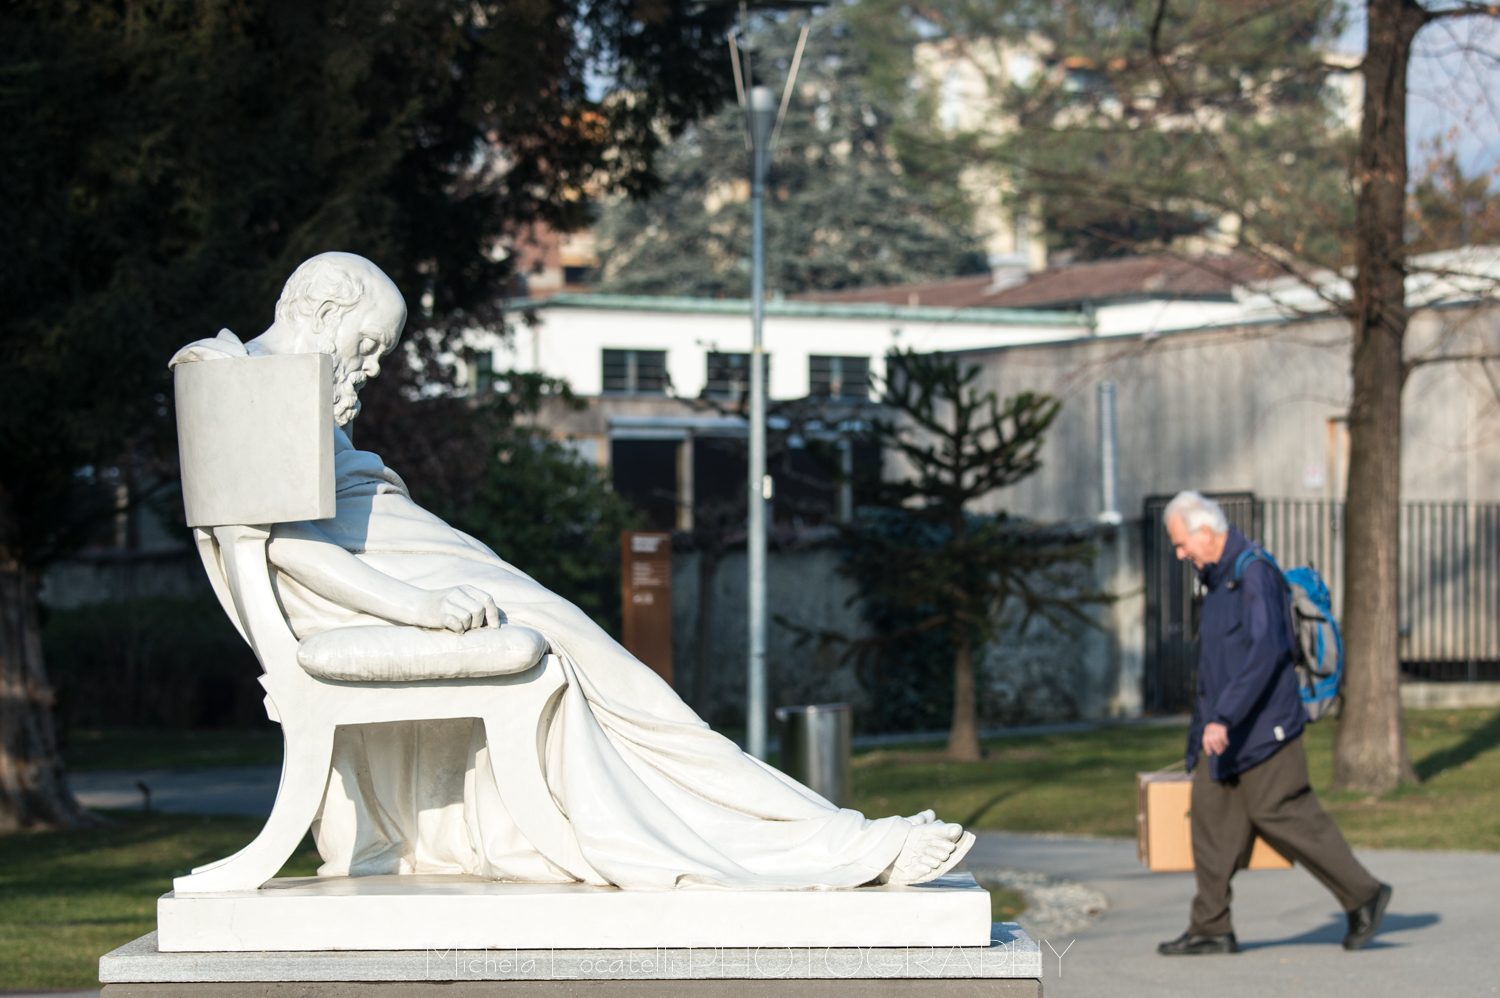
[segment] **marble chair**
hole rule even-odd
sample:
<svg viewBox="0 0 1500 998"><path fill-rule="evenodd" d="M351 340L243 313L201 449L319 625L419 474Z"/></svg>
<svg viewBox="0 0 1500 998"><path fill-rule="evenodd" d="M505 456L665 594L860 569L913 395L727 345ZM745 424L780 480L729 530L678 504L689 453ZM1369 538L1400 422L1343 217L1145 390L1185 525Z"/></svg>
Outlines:
<svg viewBox="0 0 1500 998"><path fill-rule="evenodd" d="M332 363L326 355L306 354L182 363L175 372L184 505L207 573L224 610L260 660L267 713L283 727L285 753L279 791L272 811L260 834L245 849L173 880L177 895L257 889L271 879L296 849L318 812L330 775L335 733L340 726L395 721L477 717L483 721L498 792L523 834L543 855L560 860L577 847L544 779L545 723L566 683L560 663L540 632L513 625L458 634L397 626L352 627L320 633L299 641L286 620L274 590L266 549L273 524L325 518L334 514Z"/></svg>

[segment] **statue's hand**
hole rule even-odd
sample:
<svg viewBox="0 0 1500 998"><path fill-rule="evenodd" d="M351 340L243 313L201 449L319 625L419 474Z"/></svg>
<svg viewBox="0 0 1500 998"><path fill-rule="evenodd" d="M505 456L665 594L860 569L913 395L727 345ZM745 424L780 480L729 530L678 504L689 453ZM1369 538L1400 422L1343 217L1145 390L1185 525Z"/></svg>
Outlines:
<svg viewBox="0 0 1500 998"><path fill-rule="evenodd" d="M428 592L418 610L418 619L413 622L418 626L434 629L447 629L460 634L474 628L499 626L499 614L493 598L481 590L466 584L448 589Z"/></svg>

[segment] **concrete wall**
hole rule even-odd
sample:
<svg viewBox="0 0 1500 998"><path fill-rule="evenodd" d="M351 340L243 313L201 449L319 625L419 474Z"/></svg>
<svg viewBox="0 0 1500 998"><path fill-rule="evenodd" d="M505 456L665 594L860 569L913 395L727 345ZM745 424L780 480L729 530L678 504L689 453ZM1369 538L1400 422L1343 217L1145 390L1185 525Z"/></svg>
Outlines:
<svg viewBox="0 0 1500 998"><path fill-rule="evenodd" d="M999 641L987 647L981 673L981 726L995 726L1045 721L1138 716L1141 712L1141 682L1144 666L1144 581L1139 522L1113 527L1091 524L1089 541L1097 552L1093 562L1064 573L1071 587L1107 595L1110 599L1086 609L1092 624L1074 623L1060 627L1038 616L1024 625L1019 612L1013 607Z"/></svg>
<svg viewBox="0 0 1500 998"><path fill-rule="evenodd" d="M54 563L44 572L38 598L42 604L51 608L66 609L90 604L158 597L180 599L193 597L208 591L209 583L196 548L181 548L146 552L110 552L80 555Z"/></svg>
<svg viewBox="0 0 1500 998"><path fill-rule="evenodd" d="M1040 473L991 497L988 506L1050 522L1094 517L1101 509L1096 385L1112 380L1117 392L1121 507L1126 516L1139 516L1144 497L1181 490L1251 490L1264 497L1342 499L1347 466L1350 342L1347 322L1324 320L999 349L963 355L983 367L982 383L1005 397L1022 390L1050 392L1064 405L1046 440ZM1495 389L1478 363L1418 366L1404 392L1403 493L1407 499L1500 501L1500 414ZM1409 333L1408 356L1500 352L1500 310L1451 310L1418 314Z"/></svg>
<svg viewBox="0 0 1500 998"><path fill-rule="evenodd" d="M847 605L855 586L837 573L838 555L831 547L798 551L770 551L767 566L768 631L767 636L768 695L771 707L811 703L862 702L865 695L858 682L853 666L842 661L842 646L833 642L807 641L793 627L815 632L833 632L857 639L869 634L855 606ZM713 708L706 712L711 723L728 728L744 728L747 660L747 568L744 550L726 554L715 573L712 630ZM684 699L691 700L698 641L699 552L674 553L673 576L674 660L675 686Z"/></svg>
<svg viewBox="0 0 1500 998"><path fill-rule="evenodd" d="M982 726L1140 714L1145 595L1138 523L1116 527L1089 526L1098 558L1073 572L1068 583L1118 597L1089 611L1095 624L1060 629L1039 618L1025 624L1013 613L1000 641L988 647L980 664ZM858 709L881 691L864 688L851 665L842 662L843 643L808 641L777 618L804 630L856 638L868 636L849 580L837 574L838 554L832 547L770 552L768 559L769 627L767 649L770 707L808 703L849 701ZM743 728L746 684L746 573L744 552L734 552L724 559L716 576L713 621L715 682L710 721L724 728ZM698 552L674 554L674 668L678 692L691 698L697 629Z"/></svg>
<svg viewBox="0 0 1500 998"><path fill-rule="evenodd" d="M1014 617L1002 640L988 649L981 663L982 723L987 725L1139 714L1143 600L1138 524L1118 528L1093 527L1098 560L1074 573L1073 584L1120 595L1120 600L1090 610L1097 627L1077 626L1069 634L1036 619L1023 629ZM768 563L768 675L771 706L845 701L863 705L880 692L863 688L839 641L804 639L806 632L857 639L869 636L849 580L838 574L838 551L827 545L803 550L770 552ZM147 597L189 598L209 591L196 551L183 551L83 557L56 563L44 577L41 600L56 610ZM728 729L743 728L746 684L746 562L743 550L725 556L714 580L712 722ZM699 552L677 552L673 564L674 677L679 694L691 702L697 646Z"/></svg>

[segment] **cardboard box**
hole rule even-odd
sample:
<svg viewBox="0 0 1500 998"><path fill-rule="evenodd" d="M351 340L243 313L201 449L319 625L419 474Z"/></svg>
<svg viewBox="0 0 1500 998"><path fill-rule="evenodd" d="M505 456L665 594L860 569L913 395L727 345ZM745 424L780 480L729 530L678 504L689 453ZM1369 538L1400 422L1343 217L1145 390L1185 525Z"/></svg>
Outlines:
<svg viewBox="0 0 1500 998"><path fill-rule="evenodd" d="M1139 860L1152 871L1184 871L1193 869L1190 817L1191 775L1185 772L1137 773L1137 840ZM1257 835L1254 841L1248 869L1285 869L1293 864Z"/></svg>

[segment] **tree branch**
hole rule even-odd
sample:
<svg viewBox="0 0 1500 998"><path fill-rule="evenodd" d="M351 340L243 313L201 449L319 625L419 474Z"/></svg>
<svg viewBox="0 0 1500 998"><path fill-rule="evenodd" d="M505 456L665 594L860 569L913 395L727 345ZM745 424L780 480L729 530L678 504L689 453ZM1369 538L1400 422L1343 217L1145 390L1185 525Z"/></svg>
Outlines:
<svg viewBox="0 0 1500 998"><path fill-rule="evenodd" d="M1473 16L1500 16L1500 5L1465 2L1455 7L1427 11L1427 23L1439 20Z"/></svg>
<svg viewBox="0 0 1500 998"><path fill-rule="evenodd" d="M1484 364L1489 361L1500 360L1500 353L1470 353L1464 354L1441 355L1428 357L1418 357L1407 360L1405 364L1408 371L1424 366L1441 363L1478 362ZM1490 373L1486 366L1486 374Z"/></svg>

